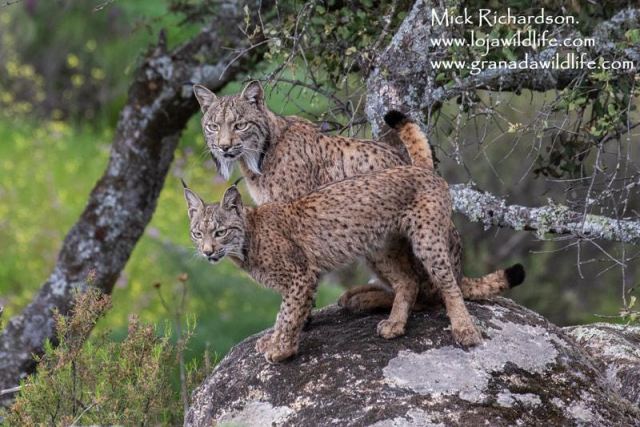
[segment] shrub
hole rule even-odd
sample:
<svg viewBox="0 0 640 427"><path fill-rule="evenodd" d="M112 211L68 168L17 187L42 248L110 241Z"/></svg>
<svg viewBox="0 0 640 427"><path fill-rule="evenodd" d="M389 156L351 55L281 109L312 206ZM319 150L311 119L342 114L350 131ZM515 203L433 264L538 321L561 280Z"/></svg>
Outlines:
<svg viewBox="0 0 640 427"><path fill-rule="evenodd" d="M69 317L56 314L57 346L47 342L44 355L38 358L37 373L21 383L22 390L9 410L3 414L5 425L17 426L118 425L180 425L182 421L182 406L178 395L171 387L171 372L175 368L180 348L170 343L170 328L166 326L164 335L159 338L154 327L141 324L135 316L131 318L127 336L122 343L109 340L107 330L101 332L91 339L87 339L96 322L106 314L111 307L110 297L93 288L89 290L78 296L76 304ZM190 374L197 372L197 366L190 364Z"/></svg>

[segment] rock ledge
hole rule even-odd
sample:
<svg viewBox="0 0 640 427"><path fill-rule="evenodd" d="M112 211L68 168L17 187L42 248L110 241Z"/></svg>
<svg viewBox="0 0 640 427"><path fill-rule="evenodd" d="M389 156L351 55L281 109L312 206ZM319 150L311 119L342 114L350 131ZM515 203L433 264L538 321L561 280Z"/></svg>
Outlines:
<svg viewBox="0 0 640 427"><path fill-rule="evenodd" d="M486 344L471 350L455 346L444 309L413 313L405 336L389 341L376 336L376 324L386 316L385 312L358 317L334 306L315 312L311 326L304 334L298 358L276 365L270 365L253 349L258 335L249 338L232 349L206 381L193 393L188 418L189 426L205 426L229 424L255 426L370 426L383 427L473 425L509 426L516 425L545 425L640 426L640 412L632 397L610 383L603 374L607 362L596 364L579 344L561 330L538 315L504 298L480 303L468 303L471 314L485 333ZM569 330L574 337L580 333Z"/></svg>

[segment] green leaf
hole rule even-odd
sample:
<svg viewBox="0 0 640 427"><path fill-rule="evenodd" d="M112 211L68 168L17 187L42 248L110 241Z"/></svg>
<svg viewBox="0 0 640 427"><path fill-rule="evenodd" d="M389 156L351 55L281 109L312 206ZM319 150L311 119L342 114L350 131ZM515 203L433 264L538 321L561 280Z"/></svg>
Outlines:
<svg viewBox="0 0 640 427"><path fill-rule="evenodd" d="M510 61L514 61L518 58L517 57L513 51L510 51L512 50L508 48L504 48L503 51L504 54L506 58Z"/></svg>
<svg viewBox="0 0 640 427"><path fill-rule="evenodd" d="M625 33L625 38L632 44L638 44L640 41L640 29L633 29L626 32Z"/></svg>
<svg viewBox="0 0 640 427"><path fill-rule="evenodd" d="M568 101L565 99L563 99L555 105L553 109L554 111L558 111L562 110L567 109L568 105Z"/></svg>

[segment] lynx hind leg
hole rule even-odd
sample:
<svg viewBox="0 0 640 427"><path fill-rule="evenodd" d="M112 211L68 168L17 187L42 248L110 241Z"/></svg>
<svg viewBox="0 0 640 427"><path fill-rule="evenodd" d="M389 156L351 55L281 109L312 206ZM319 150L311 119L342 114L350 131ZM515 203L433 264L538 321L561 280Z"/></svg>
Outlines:
<svg viewBox="0 0 640 427"><path fill-rule="evenodd" d="M433 307L440 305L442 301L438 287L433 282L422 261L415 256L412 251L412 263L415 270L419 272L420 278L420 292L414 309L416 310ZM461 285L465 282L462 272L462 240L452 220L449 229L449 250L448 254L453 273L457 283ZM470 289L466 289L461 286L461 290L464 298L468 298L466 290L473 292L473 284Z"/></svg>
<svg viewBox="0 0 640 427"><path fill-rule="evenodd" d="M338 300L338 305L348 310L353 313L359 314L363 312L379 309L387 309L392 307L393 302L395 295L392 289L380 280L376 278L369 282L368 284L355 287L344 292Z"/></svg>
<svg viewBox="0 0 640 427"><path fill-rule="evenodd" d="M434 285L438 289L445 306L452 325L452 332L455 340L465 346L472 346L482 343L482 338L478 329L474 324L465 304L462 293L454 275L449 258L447 239L433 231L429 232L424 229L414 235L413 246L415 254L423 263L431 278Z"/></svg>
<svg viewBox="0 0 640 427"><path fill-rule="evenodd" d="M394 290L394 295L391 312L388 319L382 321L378 324L377 331L379 335L387 339L395 338L405 333L407 320L414 306L418 292L418 278L413 269L407 253L403 251L391 250L387 250L376 254L368 259L372 269L378 276L382 280L389 284Z"/></svg>
<svg viewBox="0 0 640 427"><path fill-rule="evenodd" d="M463 277L462 267L463 251L463 243L460 235L452 220L450 221L449 236L449 258L452 270L457 283L461 284Z"/></svg>

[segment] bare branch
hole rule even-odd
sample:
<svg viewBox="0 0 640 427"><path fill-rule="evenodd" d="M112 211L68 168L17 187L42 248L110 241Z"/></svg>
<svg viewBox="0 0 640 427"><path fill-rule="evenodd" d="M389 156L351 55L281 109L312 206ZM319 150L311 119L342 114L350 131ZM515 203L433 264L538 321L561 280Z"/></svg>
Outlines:
<svg viewBox="0 0 640 427"><path fill-rule="evenodd" d="M2 390L0 390L0 396L16 393L22 389L22 386L16 386L14 387Z"/></svg>
<svg viewBox="0 0 640 427"><path fill-rule="evenodd" d="M0 7L9 6L20 2L23 0L6 0L5 2L1 3L0 2Z"/></svg>
<svg viewBox="0 0 640 427"><path fill-rule="evenodd" d="M552 203L543 207L528 207L517 205L507 205L505 200L488 193L482 192L468 185L460 184L450 186L453 202L453 208L455 212L461 213L474 222L480 222L487 227L493 226L508 227L517 230L524 230L535 231L541 238L545 233L562 234L569 234L578 238L597 239L635 244L640 244L640 221L622 220L589 214L585 215L571 210L566 206Z"/></svg>
<svg viewBox="0 0 640 427"><path fill-rule="evenodd" d="M402 108L409 109L419 116L429 111L431 107L466 92L481 89L500 91L517 91L523 89L539 91L564 88L585 71L577 69L517 69L501 68L484 70L477 75L457 79L457 83L451 88L436 86L435 79L440 70L431 66L431 60L451 59L447 48L432 45L431 39L452 37L448 26L431 26L431 12L436 6L434 1L424 0L417 2L384 52L380 55L378 65L368 79L369 93L366 112L375 135L380 135L383 127L381 118L389 108ZM596 41L594 47L586 51L590 60L614 53L622 54L623 58L635 62L636 68L625 72L634 74L640 61L640 46L631 46L619 52L612 40L625 28L637 28L640 24L640 9L626 9L619 12L608 21L600 24L590 36ZM536 60L552 59L558 52L559 48L549 48L532 57ZM573 39L582 37L577 31L571 30L558 39ZM445 8L455 2L449 1L441 2ZM420 117L426 122L426 117Z"/></svg>

